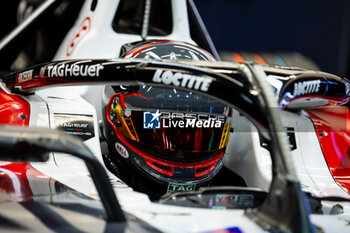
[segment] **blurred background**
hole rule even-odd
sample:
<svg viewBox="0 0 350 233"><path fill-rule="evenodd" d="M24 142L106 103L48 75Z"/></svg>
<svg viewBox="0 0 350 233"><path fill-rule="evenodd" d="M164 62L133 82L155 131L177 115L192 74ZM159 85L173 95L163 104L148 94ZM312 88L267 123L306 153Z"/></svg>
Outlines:
<svg viewBox="0 0 350 233"><path fill-rule="evenodd" d="M320 68L321 70L345 76L350 77L349 65L350 21L350 1L346 0L338 0L334 1L326 0L295 0L293 1L281 0L195 0L198 9L215 45L219 51L273 52L272 53L296 52L300 53L314 61Z"/></svg>
<svg viewBox="0 0 350 233"><path fill-rule="evenodd" d="M236 52L243 56L247 53L253 54L257 53L266 60L271 54L297 56L301 54L315 62L321 70L343 76L350 77L350 64L349 59L350 49L349 45L350 39L350 1L346 0L297 0L293 1L281 0L194 0L197 7L217 49L224 57L231 56ZM16 13L19 0L12 0L4 2L0 8L0 37L2 37L16 25Z"/></svg>

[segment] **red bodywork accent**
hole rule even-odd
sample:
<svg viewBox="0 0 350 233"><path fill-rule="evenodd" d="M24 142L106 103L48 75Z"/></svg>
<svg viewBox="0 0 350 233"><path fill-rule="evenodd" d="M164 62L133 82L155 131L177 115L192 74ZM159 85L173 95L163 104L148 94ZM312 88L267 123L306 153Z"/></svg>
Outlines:
<svg viewBox="0 0 350 233"><path fill-rule="evenodd" d="M29 125L30 109L30 105L26 100L21 97L17 95L7 93L2 89L0 87L0 124L15 125L25 126Z"/></svg>
<svg viewBox="0 0 350 233"><path fill-rule="evenodd" d="M89 31L91 26L91 21L90 17L86 17L82 22L77 32L74 34L69 43L66 52L66 56L68 57L71 55L78 44Z"/></svg>
<svg viewBox="0 0 350 233"><path fill-rule="evenodd" d="M31 166L27 163L16 163L8 162L2 161L4 162L0 162L0 188L1 192L3 192L8 195L8 201L31 201L33 194L31 189L26 175L27 171L27 166Z"/></svg>
<svg viewBox="0 0 350 233"><path fill-rule="evenodd" d="M319 141L326 161L332 175L336 182L350 194L350 123L350 112L348 107L344 106L336 106L336 107L317 109L307 111L308 116L310 117L314 124Z"/></svg>
<svg viewBox="0 0 350 233"><path fill-rule="evenodd" d="M48 181L49 178L42 180L46 176L36 170L28 163L24 163L4 161L0 161L0 192L4 193L5 200L10 201L32 201L33 193L30 187L28 179L29 180ZM0 124L12 125L27 126L29 125L30 111L30 103L18 95L10 94L0 88Z"/></svg>
<svg viewBox="0 0 350 233"><path fill-rule="evenodd" d="M126 57L128 57L131 53L133 58L137 56L138 54L144 50L149 48L151 46L155 44L166 42L168 42L171 40L159 40L161 41L157 41L145 44L145 45L140 48L137 48L136 52L135 49L132 50L128 52L125 56Z"/></svg>
<svg viewBox="0 0 350 233"><path fill-rule="evenodd" d="M117 128L110 118L110 110L112 103L113 99L121 94L119 92L111 97L107 107L106 113L106 117L108 121L113 127L118 138L122 143L137 154L145 159L145 163L150 167L160 173L169 176L174 176L174 167L189 168L195 168L195 177L200 177L208 174L214 170L216 166L220 159L224 156L224 152L220 152L213 157L205 161L193 163L184 163L171 161L154 157L148 154L136 147L129 143L127 139L123 136L118 127ZM155 164L159 164L171 168L171 171L164 170L156 166ZM198 173L197 170L203 168L207 168L205 167L210 167Z"/></svg>
<svg viewBox="0 0 350 233"><path fill-rule="evenodd" d="M30 163L19 163L3 161L0 161L0 191L6 193L6 199L9 198L8 201L28 201L32 200L33 193L32 193L26 174L31 167ZM10 94L6 92L0 88L0 124L27 126L29 125L30 109L30 104L24 99L18 95Z"/></svg>
<svg viewBox="0 0 350 233"><path fill-rule="evenodd" d="M36 182L45 183L49 183L51 178L41 173L32 167L30 163L21 163L4 161L0 161L0 192L5 195L2 195L2 201L15 201L19 202L28 201L32 201L35 195L34 191L30 188L29 180ZM35 191L37 195L42 195L39 189Z"/></svg>

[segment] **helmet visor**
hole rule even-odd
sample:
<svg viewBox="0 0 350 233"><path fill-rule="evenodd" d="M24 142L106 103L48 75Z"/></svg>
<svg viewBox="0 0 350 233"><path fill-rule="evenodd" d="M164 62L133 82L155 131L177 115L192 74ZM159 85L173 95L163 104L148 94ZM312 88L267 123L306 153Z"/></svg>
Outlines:
<svg viewBox="0 0 350 233"><path fill-rule="evenodd" d="M131 144L141 149L150 154L155 154L163 158L182 161L186 160L191 162L212 156L216 152L222 150L226 146L230 128L229 108L221 103L209 98L195 94L174 89L160 88L154 88L154 92L150 93L150 86L142 88L136 93L129 95L117 94L111 102L111 114L114 122L119 124L118 131L129 140Z"/></svg>

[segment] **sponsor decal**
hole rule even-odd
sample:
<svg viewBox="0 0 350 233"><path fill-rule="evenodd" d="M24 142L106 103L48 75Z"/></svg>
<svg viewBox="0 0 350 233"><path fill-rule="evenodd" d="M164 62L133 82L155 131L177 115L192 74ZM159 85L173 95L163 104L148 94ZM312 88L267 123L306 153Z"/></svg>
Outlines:
<svg viewBox="0 0 350 233"><path fill-rule="evenodd" d="M40 77L44 77L45 72L46 68L47 67L42 67L40 70L40 74L39 72Z"/></svg>
<svg viewBox="0 0 350 233"><path fill-rule="evenodd" d="M88 126L88 124L86 123L70 122L65 122L61 124L60 127L64 127L77 128L87 128Z"/></svg>
<svg viewBox="0 0 350 233"><path fill-rule="evenodd" d="M99 77L100 73L100 71L104 69L104 66L99 64L95 65L88 65L68 64L61 64L63 65L59 65L49 66L47 68L47 75L50 77L56 77L75 76L73 77L80 76Z"/></svg>
<svg viewBox="0 0 350 233"><path fill-rule="evenodd" d="M166 71L161 70L157 70L154 74L153 79L154 82L174 85L180 87L185 87L190 88L196 90L200 90L206 92L207 92L209 88L212 81L212 79L210 78L199 76L187 74L179 73L180 72L174 73L168 70Z"/></svg>
<svg viewBox="0 0 350 233"><path fill-rule="evenodd" d="M144 112L144 129L156 129L165 128L220 128L225 122L225 116L220 116L216 115L188 113L168 112L161 112L160 113L158 109L156 112Z"/></svg>
<svg viewBox="0 0 350 233"><path fill-rule="evenodd" d="M299 96L313 93L317 93L319 91L320 87L321 80L312 80L310 81L306 81L294 83L294 89L293 93L294 97L295 97Z"/></svg>
<svg viewBox="0 0 350 233"><path fill-rule="evenodd" d="M131 115L131 110L129 109L124 109L126 110L122 110L122 115L124 115L126 117L130 117Z"/></svg>
<svg viewBox="0 0 350 233"><path fill-rule="evenodd" d="M215 196L215 201L212 206L210 205L208 206L215 209L240 208L248 208L253 206L254 204L254 197L251 195L242 195L224 194L219 194Z"/></svg>
<svg viewBox="0 0 350 233"><path fill-rule="evenodd" d="M29 81L33 79L33 70L28 70L30 71L26 71L18 74L17 77L17 83L19 84Z"/></svg>
<svg viewBox="0 0 350 233"><path fill-rule="evenodd" d="M286 127L285 129L287 134L287 138L289 143L290 150L292 151L298 148L297 147L295 136L295 129L292 127ZM259 136L260 140L260 146L266 149L268 149L268 144L266 140L263 137Z"/></svg>
<svg viewBox="0 0 350 233"><path fill-rule="evenodd" d="M82 22L76 33L74 34L69 43L67 48L66 53L67 57L69 57L73 52L75 48L83 38L86 34L87 35L90 29L91 23L90 17L86 17Z"/></svg>
<svg viewBox="0 0 350 233"><path fill-rule="evenodd" d="M294 128L290 127L287 127L286 129L287 133L287 137L289 144L291 152L292 151L296 149L297 149L296 141L295 136L295 132Z"/></svg>
<svg viewBox="0 0 350 233"><path fill-rule="evenodd" d="M175 192L192 191L194 191L196 186L195 184L181 184L173 183L169 183L168 185L168 189L167 191L168 193Z"/></svg>
<svg viewBox="0 0 350 233"><path fill-rule="evenodd" d="M76 136L80 138L84 141L85 141L95 136L94 131L93 116L91 115L83 115L63 114L54 114L54 120L55 128L63 131L70 135Z"/></svg>
<svg viewBox="0 0 350 233"><path fill-rule="evenodd" d="M161 114L158 109L156 112L145 112L143 113L144 125L144 129L160 129L161 124L160 123L160 116Z"/></svg>
<svg viewBox="0 0 350 233"><path fill-rule="evenodd" d="M129 155L127 150L123 145L119 143L115 143L115 147L117 151L122 157L126 159L129 158Z"/></svg>
<svg viewBox="0 0 350 233"><path fill-rule="evenodd" d="M236 205L237 199L236 195L219 194L215 196L215 206L231 207L235 207Z"/></svg>

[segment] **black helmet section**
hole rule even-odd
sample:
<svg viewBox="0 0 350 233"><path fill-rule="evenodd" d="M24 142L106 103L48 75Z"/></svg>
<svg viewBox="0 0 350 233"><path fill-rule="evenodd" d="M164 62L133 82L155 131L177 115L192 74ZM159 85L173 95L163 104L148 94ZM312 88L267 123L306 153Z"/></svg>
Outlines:
<svg viewBox="0 0 350 233"><path fill-rule="evenodd" d="M141 86L138 92L124 93L115 93L111 98L105 109L104 122L107 141L110 150L109 159L113 161L116 166L129 174L117 174L127 180L137 174L142 177L147 178L162 189L162 195L167 191L175 191L179 188L185 190L193 189L197 186L204 185L213 178L222 166L222 161L230 130L230 108L214 100L191 93L187 93L180 90L147 86Z"/></svg>
<svg viewBox="0 0 350 233"><path fill-rule="evenodd" d="M227 130L227 118L229 111L228 107L216 101L206 97L175 89L161 88L150 86L142 86L137 93L121 95L115 101L119 100L121 104L121 108L125 108L124 112L128 113L128 117L133 119L133 127L134 137L128 137L129 139L136 140L141 143L144 150L153 150L161 158L179 161L184 160L194 162L203 160L204 157L210 157L214 151L222 149L226 143L227 137L217 137L222 134L223 129ZM128 104L128 107L125 106L125 100Z"/></svg>
<svg viewBox="0 0 350 233"><path fill-rule="evenodd" d="M121 57L130 58L135 58L154 59L161 60L159 59L182 60L194 60L215 61L215 58L211 54L204 50L194 45L185 42L166 40L158 40L159 41L136 42L138 43L128 44L124 45L121 50Z"/></svg>
<svg viewBox="0 0 350 233"><path fill-rule="evenodd" d="M108 95L109 101L104 110L104 129L110 153L105 158L110 169L125 182L136 190L148 193L152 197L159 196L167 192L178 191L189 191L203 185L207 185L222 167L224 153L228 139L230 128L230 109L225 105L207 97L173 88L161 88L154 86L114 86L108 89L113 92ZM148 41L125 45L123 57L130 58L157 59L171 59L175 60L184 59L213 61L215 60L208 52L188 43L172 41Z"/></svg>

